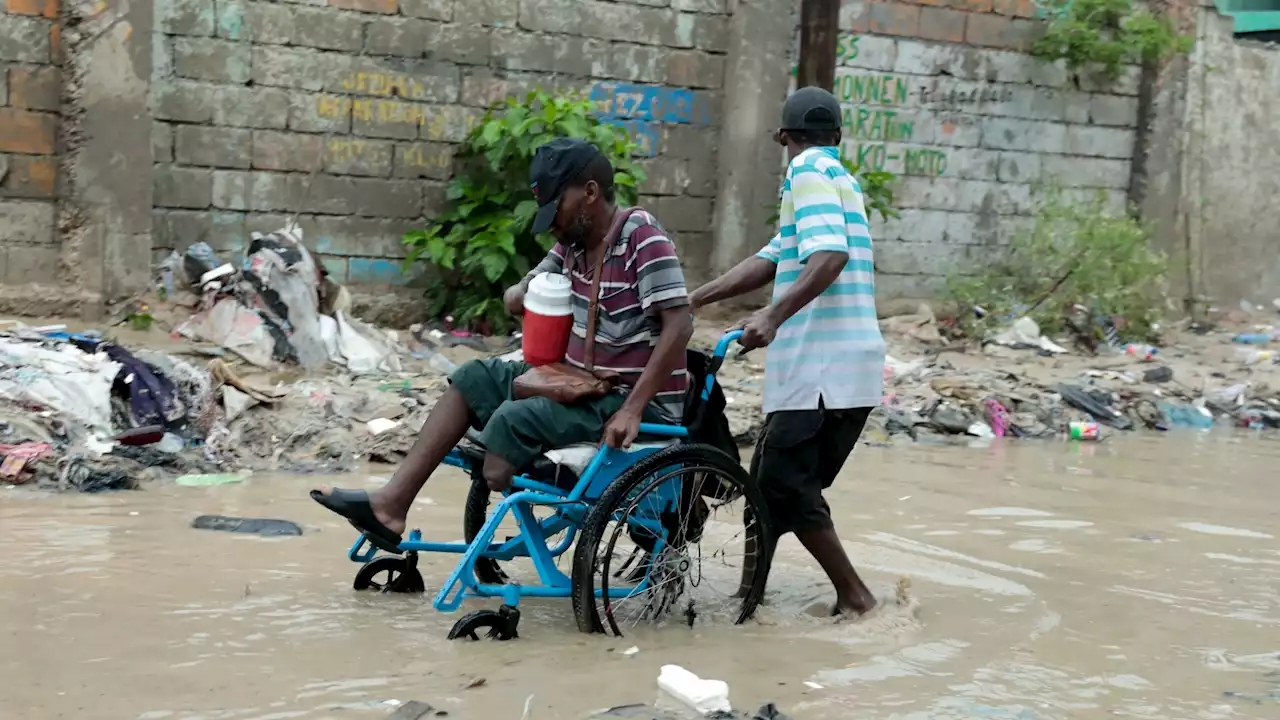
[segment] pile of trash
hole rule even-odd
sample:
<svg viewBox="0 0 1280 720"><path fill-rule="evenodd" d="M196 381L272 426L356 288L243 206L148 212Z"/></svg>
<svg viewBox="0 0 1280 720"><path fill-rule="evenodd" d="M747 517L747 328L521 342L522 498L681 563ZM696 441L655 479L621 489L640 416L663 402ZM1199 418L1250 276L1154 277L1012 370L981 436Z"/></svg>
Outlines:
<svg viewBox="0 0 1280 720"><path fill-rule="evenodd" d="M281 364L294 364L313 371L331 362L354 373L398 372L402 369L394 335L383 332L349 316L351 300L348 290L333 281L304 245L300 228L291 224L270 234L252 233L241 268L222 261L206 243L195 243L182 254L174 252L161 268L162 293L167 300L185 291L199 294L198 312L175 329L185 338L214 344L258 367L272 369ZM176 287L179 277L185 277L188 287Z"/></svg>
<svg viewBox="0 0 1280 720"><path fill-rule="evenodd" d="M1123 341L1116 327L1124 323L1104 322L1097 341L1077 323L1070 326L1069 337L1054 340L1043 336L1035 322L1024 315L982 340L951 339L929 309L923 306L917 313L882 319L882 331L890 348L885 367L885 395L880 412L873 414L864 437L872 443L925 442L966 443L994 437L1100 439L1108 432L1228 426L1256 429L1280 428L1280 353L1266 349L1271 342L1280 343L1280 332L1256 315L1234 314L1215 324L1185 322L1164 332L1160 348ZM731 427L740 443L754 443L765 421L760 409L764 357L730 358L722 372Z"/></svg>

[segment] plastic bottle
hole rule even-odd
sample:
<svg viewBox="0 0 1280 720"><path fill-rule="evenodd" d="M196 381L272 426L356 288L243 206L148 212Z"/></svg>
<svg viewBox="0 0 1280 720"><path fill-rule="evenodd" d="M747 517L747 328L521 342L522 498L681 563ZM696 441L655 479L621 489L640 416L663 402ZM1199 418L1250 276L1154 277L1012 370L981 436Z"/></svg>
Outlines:
<svg viewBox="0 0 1280 720"><path fill-rule="evenodd" d="M1238 361L1247 365L1269 362L1273 361L1275 357L1275 352L1267 350L1245 350L1237 354Z"/></svg>
<svg viewBox="0 0 1280 720"><path fill-rule="evenodd" d="M524 316L522 342L522 349L525 362L537 366L563 361L573 323L570 279L562 274L542 273L532 279L524 300Z"/></svg>
<svg viewBox="0 0 1280 720"><path fill-rule="evenodd" d="M1159 352L1158 348L1150 346L1138 344L1126 344L1123 351L1128 355L1139 358L1143 360L1153 360Z"/></svg>
<svg viewBox="0 0 1280 720"><path fill-rule="evenodd" d="M1273 339L1273 335L1269 333L1243 333L1237 335L1233 338L1233 342L1244 344L1262 345L1270 343Z"/></svg>
<svg viewBox="0 0 1280 720"><path fill-rule="evenodd" d="M659 688L700 714L707 715L717 712L731 712L732 708L729 701L729 687L724 681L702 679L691 672L677 665L663 665L658 678Z"/></svg>

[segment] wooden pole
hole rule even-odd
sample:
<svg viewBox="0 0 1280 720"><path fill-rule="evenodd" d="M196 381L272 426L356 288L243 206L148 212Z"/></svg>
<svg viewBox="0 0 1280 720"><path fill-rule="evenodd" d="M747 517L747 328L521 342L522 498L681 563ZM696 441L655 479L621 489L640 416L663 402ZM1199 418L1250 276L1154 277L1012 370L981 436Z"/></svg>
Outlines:
<svg viewBox="0 0 1280 720"><path fill-rule="evenodd" d="M834 87L840 4L840 0L801 0L801 33L798 70L797 87L814 86L833 91Z"/></svg>

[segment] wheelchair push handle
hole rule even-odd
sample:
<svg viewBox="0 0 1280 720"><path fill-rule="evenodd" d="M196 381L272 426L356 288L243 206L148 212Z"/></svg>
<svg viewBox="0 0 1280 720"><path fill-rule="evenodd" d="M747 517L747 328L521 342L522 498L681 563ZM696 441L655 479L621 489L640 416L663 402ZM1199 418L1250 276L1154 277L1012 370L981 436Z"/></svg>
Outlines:
<svg viewBox="0 0 1280 720"><path fill-rule="evenodd" d="M723 335L719 341L714 351L714 357L718 359L722 359L726 357L730 344L743 336L744 332L741 330L732 330Z"/></svg>

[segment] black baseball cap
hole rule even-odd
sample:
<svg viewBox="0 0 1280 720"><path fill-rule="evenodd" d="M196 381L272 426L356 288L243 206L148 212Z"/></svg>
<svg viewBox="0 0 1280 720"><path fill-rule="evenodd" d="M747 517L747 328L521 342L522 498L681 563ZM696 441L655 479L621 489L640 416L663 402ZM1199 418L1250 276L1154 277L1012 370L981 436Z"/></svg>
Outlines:
<svg viewBox="0 0 1280 720"><path fill-rule="evenodd" d="M786 101L783 109L781 131L836 131L841 129L841 109L839 103L833 94L819 87L809 86L796 90Z"/></svg>
<svg viewBox="0 0 1280 720"><path fill-rule="evenodd" d="M533 232L538 233L546 232L553 224L563 192L595 159L604 157L599 149L584 140L573 138L558 138L538 147L532 160L530 173L531 185L539 209L533 223Z"/></svg>

